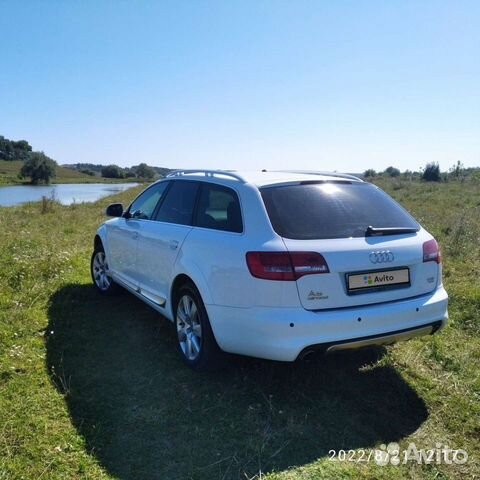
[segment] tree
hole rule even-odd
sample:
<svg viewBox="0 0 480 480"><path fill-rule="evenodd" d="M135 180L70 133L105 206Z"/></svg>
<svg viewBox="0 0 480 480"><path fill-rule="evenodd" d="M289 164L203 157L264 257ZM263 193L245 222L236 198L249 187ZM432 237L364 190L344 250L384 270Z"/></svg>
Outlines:
<svg viewBox="0 0 480 480"><path fill-rule="evenodd" d="M30 156L32 152L32 148L26 140L12 141L0 135L0 159L9 161L20 160L27 160Z"/></svg>
<svg viewBox="0 0 480 480"><path fill-rule="evenodd" d="M388 166L390 167L386 168L384 173L391 177L398 177L400 174L400 170L392 166Z"/></svg>
<svg viewBox="0 0 480 480"><path fill-rule="evenodd" d="M33 184L38 184L42 182L47 184L50 183L51 178L55 177L57 163L42 152L33 152L23 165L20 172L21 178L30 177Z"/></svg>
<svg viewBox="0 0 480 480"><path fill-rule="evenodd" d="M14 151L16 156L16 159L25 161L26 160L31 156L32 152L32 148L27 141L23 140L18 140L20 141L12 142Z"/></svg>
<svg viewBox="0 0 480 480"><path fill-rule="evenodd" d="M102 177L107 178L124 178L124 173L122 169L118 166L113 164L106 166L102 167L101 172Z"/></svg>
<svg viewBox="0 0 480 480"><path fill-rule="evenodd" d="M147 165L146 163L141 163L137 166L136 170L136 174L138 178L152 179L155 175L155 170Z"/></svg>
<svg viewBox="0 0 480 480"><path fill-rule="evenodd" d="M364 173L364 177L375 177L377 174L375 170L373 169L367 169Z"/></svg>
<svg viewBox="0 0 480 480"><path fill-rule="evenodd" d="M432 163L427 163L427 164L424 169L422 175L422 179L426 181L441 181L441 177L439 164L434 162L430 162Z"/></svg>

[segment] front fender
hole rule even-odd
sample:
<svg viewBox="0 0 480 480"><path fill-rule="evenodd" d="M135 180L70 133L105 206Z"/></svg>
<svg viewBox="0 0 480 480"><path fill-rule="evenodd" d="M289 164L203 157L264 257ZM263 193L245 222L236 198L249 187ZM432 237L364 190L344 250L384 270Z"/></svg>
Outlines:
<svg viewBox="0 0 480 480"><path fill-rule="evenodd" d="M105 224L102 224L97 230L94 242L94 247L96 246L97 236L101 241L106 253L108 254L107 249L108 251L107 238L106 228Z"/></svg>

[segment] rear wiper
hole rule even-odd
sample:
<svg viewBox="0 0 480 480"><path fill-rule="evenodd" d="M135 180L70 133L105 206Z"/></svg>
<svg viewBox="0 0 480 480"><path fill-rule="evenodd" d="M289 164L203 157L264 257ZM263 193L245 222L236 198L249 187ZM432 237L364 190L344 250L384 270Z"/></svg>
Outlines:
<svg viewBox="0 0 480 480"><path fill-rule="evenodd" d="M368 226L365 232L365 237L372 236L392 235L401 234L414 233L418 231L418 229L413 227L376 227Z"/></svg>

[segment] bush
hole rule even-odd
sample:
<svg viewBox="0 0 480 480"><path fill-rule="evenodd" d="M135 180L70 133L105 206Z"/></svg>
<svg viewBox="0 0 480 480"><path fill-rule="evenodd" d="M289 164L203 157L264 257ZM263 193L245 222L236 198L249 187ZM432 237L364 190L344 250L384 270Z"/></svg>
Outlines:
<svg viewBox="0 0 480 480"><path fill-rule="evenodd" d="M364 177L375 177L377 174L375 170L373 169L367 169L364 173Z"/></svg>
<svg viewBox="0 0 480 480"><path fill-rule="evenodd" d="M26 160L20 171L20 176L24 178L26 177L30 177L33 184L46 183L46 184L50 183L51 178L55 177L56 173L56 162L48 157L42 152L33 152L28 160Z"/></svg>
<svg viewBox="0 0 480 480"><path fill-rule="evenodd" d="M124 173L122 169L118 166L113 164L106 166L102 167L101 172L102 177L107 178L124 178Z"/></svg>
<svg viewBox="0 0 480 480"><path fill-rule="evenodd" d="M422 175L422 179L426 181L434 181L438 182L441 181L441 176L439 164L434 162L430 162L432 163L427 163L427 164L424 169Z"/></svg>
<svg viewBox="0 0 480 480"><path fill-rule="evenodd" d="M389 167L385 169L384 173L391 177L396 177L400 176L400 170L392 166L389 166Z"/></svg>
<svg viewBox="0 0 480 480"><path fill-rule="evenodd" d="M150 167L145 163L140 163L136 168L136 176L140 178L151 179L155 176L155 170L151 167Z"/></svg>

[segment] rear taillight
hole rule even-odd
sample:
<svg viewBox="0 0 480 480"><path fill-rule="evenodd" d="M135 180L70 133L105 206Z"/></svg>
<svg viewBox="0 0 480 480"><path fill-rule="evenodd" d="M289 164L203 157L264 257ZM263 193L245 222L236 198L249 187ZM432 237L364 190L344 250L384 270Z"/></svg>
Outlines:
<svg viewBox="0 0 480 480"><path fill-rule="evenodd" d="M441 255L438 243L435 239L433 239L423 243L423 262L435 261L437 264L441 264Z"/></svg>
<svg viewBox="0 0 480 480"><path fill-rule="evenodd" d="M305 275L316 274L329 273L329 269L327 264L324 258L321 254L314 252L291 252L290 255L292 262L295 274L295 280Z"/></svg>
<svg viewBox="0 0 480 480"><path fill-rule="evenodd" d="M324 258L321 254L314 252L248 252L246 256L247 264L250 272L254 277L264 279L273 280L294 281L305 275L327 273L329 272L328 266Z"/></svg>

